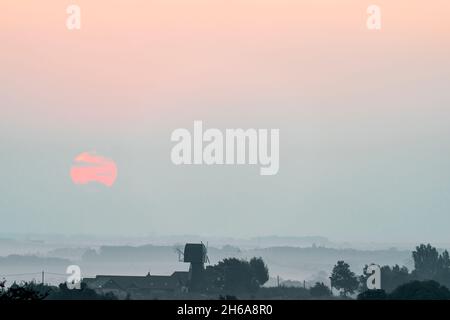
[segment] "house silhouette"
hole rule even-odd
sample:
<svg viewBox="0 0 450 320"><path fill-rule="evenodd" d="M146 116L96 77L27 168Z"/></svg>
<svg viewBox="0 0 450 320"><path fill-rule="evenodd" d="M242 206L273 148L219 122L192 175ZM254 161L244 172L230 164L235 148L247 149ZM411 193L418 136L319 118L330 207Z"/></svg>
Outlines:
<svg viewBox="0 0 450 320"><path fill-rule="evenodd" d="M98 275L94 278L85 278L81 281L86 284L88 288L92 289L101 294L112 293L119 298L133 297L133 299L148 298L151 296L166 295L174 296L198 288L201 281L204 269L204 263L208 261L207 250L203 243L187 243L184 249L182 262L190 263L189 271L174 271L170 276L148 274L143 276L113 275Z"/></svg>

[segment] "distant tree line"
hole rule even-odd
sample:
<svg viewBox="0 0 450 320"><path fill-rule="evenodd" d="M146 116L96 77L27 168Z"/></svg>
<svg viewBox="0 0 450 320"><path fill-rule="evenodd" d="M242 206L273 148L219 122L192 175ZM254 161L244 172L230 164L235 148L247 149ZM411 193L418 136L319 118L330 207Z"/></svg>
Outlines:
<svg viewBox="0 0 450 320"><path fill-rule="evenodd" d="M363 300L372 299L433 299L437 300L450 299L450 258L447 249L441 253L429 244L420 244L412 253L414 268L411 272L404 266L395 265L391 267L386 265L380 267L381 277L381 289L368 290L366 283L369 276L366 273L368 265L363 268L363 274L358 276L350 268L349 264L343 261L338 261L332 270L330 278L331 289L325 283L318 282L310 288L280 286L276 287L262 287L269 280L269 270L262 258L253 258L248 261L243 259L229 258L223 260L214 265L205 268L199 289L199 293L217 297L221 299L249 298L264 299L327 299L356 297ZM57 299L62 300L103 300L117 299L113 294L99 294L82 283L81 290L69 290L64 282L57 287L31 282L15 283L7 289L4 282L0 282L0 301ZM337 298L333 294L333 289L338 292Z"/></svg>
<svg viewBox="0 0 450 320"><path fill-rule="evenodd" d="M368 290L366 285L369 275L366 273L368 265L364 267L362 275L358 276L350 270L350 266L343 261L338 261L334 267L330 277L331 283L331 287L337 290L342 297L347 297L359 291L358 299L450 299L450 292L448 289L450 286L450 260L448 251L446 250L439 254L438 250L430 245L420 244L412 253L412 257L414 261L414 270L410 271L404 266L395 265L391 267L386 265L380 267L381 275L381 289L377 290Z"/></svg>

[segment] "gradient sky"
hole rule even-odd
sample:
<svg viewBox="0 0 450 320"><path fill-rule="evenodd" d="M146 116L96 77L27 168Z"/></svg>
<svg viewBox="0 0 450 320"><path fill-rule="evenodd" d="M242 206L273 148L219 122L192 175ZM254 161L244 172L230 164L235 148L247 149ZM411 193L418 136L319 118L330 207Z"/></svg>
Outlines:
<svg viewBox="0 0 450 320"><path fill-rule="evenodd" d="M143 234L192 234L248 237L263 235L322 235L338 240L379 241L450 241L450 2L446 0L376 0L239 0L95 0L1 0L0 8L0 232L80 233L134 235ZM175 166L170 162L171 132L180 126L192 130L193 120L202 120L205 127L228 128L280 128L280 170L277 176L259 176L259 168L252 166ZM70 178L70 169L76 156L85 151L94 151L115 161L118 169L117 180L111 188L100 185L75 185ZM382 31L372 32L366 28L366 8L372 4L380 5L382 12ZM66 8L70 3L81 6L81 31L66 30Z"/></svg>

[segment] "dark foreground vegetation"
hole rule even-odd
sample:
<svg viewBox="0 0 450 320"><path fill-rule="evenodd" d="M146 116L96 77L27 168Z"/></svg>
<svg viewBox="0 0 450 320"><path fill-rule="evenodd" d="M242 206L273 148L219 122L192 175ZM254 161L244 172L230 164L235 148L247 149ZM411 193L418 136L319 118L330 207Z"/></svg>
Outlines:
<svg viewBox="0 0 450 320"><path fill-rule="evenodd" d="M400 300L450 300L450 259L448 251L440 252L430 245L421 244L411 253L414 261L414 269L410 271L406 267L397 265L391 266L380 266L381 276L381 289L367 290L367 276L366 271L370 265L366 265L361 275L356 275L345 261L338 261L331 272L330 285L318 282L309 288L284 286L268 287L262 286L269 280L269 271L262 258L253 258L249 261L241 259L232 258L224 259L215 265L206 267L201 281L196 288L176 297L184 299L323 299ZM33 282L15 283L8 287L4 282L0 282L0 301L31 300L112 300L118 298L112 293L98 292L88 287L83 282L80 289L69 290L64 282L57 287ZM163 299L172 297L164 295Z"/></svg>

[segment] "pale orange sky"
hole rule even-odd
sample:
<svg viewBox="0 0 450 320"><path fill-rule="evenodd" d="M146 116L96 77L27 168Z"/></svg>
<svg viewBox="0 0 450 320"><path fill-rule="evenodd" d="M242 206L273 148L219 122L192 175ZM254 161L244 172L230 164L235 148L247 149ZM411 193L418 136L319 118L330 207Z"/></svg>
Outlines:
<svg viewBox="0 0 450 320"><path fill-rule="evenodd" d="M153 232L177 234L209 232L216 235L247 236L270 234L287 235L322 235L337 239L438 241L448 241L450 173L450 2L446 0L191 0L0 0L0 169L0 210L8 213L0 226L11 231L106 233L140 233ZM280 171L276 176L263 180L250 168L174 168L169 160L171 131L181 127L190 129L194 120L202 120L206 127L231 128L280 128ZM95 151L117 163L118 177L113 187L93 191L75 187L68 174L75 156L86 151ZM366 29L367 6L378 4L382 11L382 30L375 32ZM81 6L81 31L66 30L66 8L70 3ZM264 217L264 224L252 227L255 217Z"/></svg>
<svg viewBox="0 0 450 320"><path fill-rule="evenodd" d="M232 110L236 99L259 95L284 98L294 101L298 96L313 99L323 96L323 92L342 98L349 94L373 94L372 90L407 82L420 88L417 78L436 76L449 70L450 41L448 37L450 30L450 3L446 1L377 1L382 10L382 31L370 32L366 29L367 7L371 2L357 0L335 1L329 0L263 1L259 0L223 1L202 0L116 1L4 0L0 5L0 29L2 73L0 77L11 97L21 105L27 104L26 112L45 113L61 124L73 119L110 117L112 121L133 117L181 113L189 104L192 112L206 108L222 113L215 101L228 102ZM65 28L66 6L77 3L82 9L82 27L80 31L70 32ZM17 107L6 112L13 121L19 113ZM262 107L250 102L251 112Z"/></svg>

